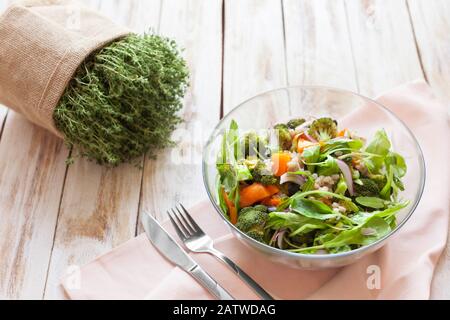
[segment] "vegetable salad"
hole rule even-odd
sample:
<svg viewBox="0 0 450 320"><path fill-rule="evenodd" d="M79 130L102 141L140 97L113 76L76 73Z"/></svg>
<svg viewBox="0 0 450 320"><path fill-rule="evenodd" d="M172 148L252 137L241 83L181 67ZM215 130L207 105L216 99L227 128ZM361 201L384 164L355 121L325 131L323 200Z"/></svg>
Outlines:
<svg viewBox="0 0 450 320"><path fill-rule="evenodd" d="M285 123L278 124L263 133L250 131L240 134L237 122L231 121L230 128L224 133L217 159L218 181L217 189L220 208L230 221L243 232L256 240L276 248L304 254L324 254L346 252L374 242L391 232L396 227L396 212L407 206L408 202L399 200L398 195L404 188L402 181L407 169L404 157L392 150L390 140L383 129L376 132L370 142L346 128L339 128L336 120L325 117L307 121L303 119L293 119Z"/></svg>

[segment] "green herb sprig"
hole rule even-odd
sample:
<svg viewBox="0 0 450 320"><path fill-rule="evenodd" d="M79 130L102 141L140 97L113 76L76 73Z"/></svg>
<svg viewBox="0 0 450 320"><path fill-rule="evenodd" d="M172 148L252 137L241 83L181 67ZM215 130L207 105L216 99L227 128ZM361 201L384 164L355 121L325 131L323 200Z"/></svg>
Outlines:
<svg viewBox="0 0 450 320"><path fill-rule="evenodd" d="M188 82L189 73L186 65L175 42L167 38L151 34L139 35L131 34L104 47L91 55L80 65L54 111L53 118L57 129L63 133L66 143L70 146L76 146L81 155L104 165L115 166L146 154L153 157L159 149L172 145L171 133L182 120L176 113L182 108L182 101Z"/></svg>

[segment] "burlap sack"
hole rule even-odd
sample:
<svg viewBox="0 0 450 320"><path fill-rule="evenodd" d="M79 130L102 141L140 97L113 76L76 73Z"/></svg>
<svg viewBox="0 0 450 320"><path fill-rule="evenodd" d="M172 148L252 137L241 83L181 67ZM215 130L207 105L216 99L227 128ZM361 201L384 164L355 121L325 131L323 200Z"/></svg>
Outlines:
<svg viewBox="0 0 450 320"><path fill-rule="evenodd" d="M80 64L90 53L112 41L129 33L128 29L117 25L97 13L72 2L62 1L47 1L23 5L15 4L9 7L0 18L0 103L5 105L20 113L33 122L49 130L57 135L62 136L55 127L52 116L54 110L69 81Z"/></svg>

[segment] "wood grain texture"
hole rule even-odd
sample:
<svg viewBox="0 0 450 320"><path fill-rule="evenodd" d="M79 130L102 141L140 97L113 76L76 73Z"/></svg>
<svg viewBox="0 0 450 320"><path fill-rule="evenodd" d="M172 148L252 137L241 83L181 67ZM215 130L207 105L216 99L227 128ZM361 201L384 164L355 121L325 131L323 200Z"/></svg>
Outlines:
<svg viewBox="0 0 450 320"><path fill-rule="evenodd" d="M135 234L141 184L142 170L132 165L124 165L111 169L105 168L83 159L76 159L75 163L69 167L65 183L49 271L45 296L49 299L61 297L62 293L58 285L67 272L73 271L76 266L81 266L134 236ZM158 25L160 19L150 20L155 18L154 11L159 13L160 1L140 1L122 1L114 3L84 1L88 5L95 5L101 13L105 14L118 23L126 23L134 21L130 28L135 27L138 31ZM131 19L136 12L152 12L148 19L140 19L141 25L137 25L137 20Z"/></svg>
<svg viewBox="0 0 450 320"><path fill-rule="evenodd" d="M184 48L183 54L188 64L190 71L190 87L186 94L183 108L181 114L185 122L175 131L173 138L176 142L176 147L162 151L156 160L147 159L145 164L141 205L143 211L147 211L162 219L166 218L166 210L174 206L177 202L181 202L187 206L191 205L207 197L203 184L201 167L202 147L208 136L219 119L220 115L222 47L222 1L218 0L203 1L199 0L180 1L176 0L165 0L162 7L159 33L176 39L179 45ZM138 232L142 232L140 226Z"/></svg>
<svg viewBox="0 0 450 320"><path fill-rule="evenodd" d="M357 90L357 85L348 29L344 2L340 0L336 1L320 0L313 1L305 0L283 0L286 46L286 52L288 79L289 85L321 85L344 88L353 91Z"/></svg>
<svg viewBox="0 0 450 320"><path fill-rule="evenodd" d="M423 67L428 81L438 95L446 105L450 112L450 37L449 33L450 27L450 2L446 0L435 0L433 1L415 0L408 1L413 26Z"/></svg>
<svg viewBox="0 0 450 320"><path fill-rule="evenodd" d="M77 160L75 164L70 167L66 179L52 255L48 276L45 298L53 298L62 297L58 285L63 277L76 268L92 260L122 243L134 236L140 190L141 170L131 165L125 165L112 169L106 169L85 160Z"/></svg>
<svg viewBox="0 0 450 320"><path fill-rule="evenodd" d="M151 31L158 31L161 5L164 0L125 0L127 1L119 0L93 0L96 2L98 10L119 24L129 27L132 31L140 33ZM89 3L91 0L82 0Z"/></svg>
<svg viewBox="0 0 450 320"><path fill-rule="evenodd" d="M227 0L225 4L224 57L223 106L225 113L242 101L264 91L287 85L287 78L285 54L282 9L282 1L264 0Z"/></svg>
<svg viewBox="0 0 450 320"><path fill-rule="evenodd" d="M370 96L374 96L405 82L423 78L423 74L421 69L406 5L404 1L376 0L370 0L354 1L345 1L352 47L360 93Z"/></svg>
<svg viewBox="0 0 450 320"><path fill-rule="evenodd" d="M0 222L0 297L15 298L41 298L44 289L48 263L50 258L60 198L66 167L65 162L68 152L62 141L43 129L37 127L18 114L10 111L8 115L0 142Z"/></svg>
<svg viewBox="0 0 450 320"><path fill-rule="evenodd" d="M422 0L409 0L408 3L410 11L412 23L415 33L423 68L428 81L437 95L447 107L450 112L450 38L449 34L450 28L450 2L445 0L424 1ZM450 299L450 236L447 241L447 246L440 258L432 285L431 299Z"/></svg>
<svg viewBox="0 0 450 320"><path fill-rule="evenodd" d="M127 164L114 169L106 169L79 158L67 171L64 161L69 152L59 139L31 124L19 115L0 106L0 250L0 298L62 298L58 283L71 267L84 264L142 231L138 222L138 212L146 210L164 219L164 212L179 201L188 206L206 197L201 176L201 147L221 115L244 100L260 92L287 85L306 84L321 84L359 91L363 94L373 96L404 82L424 77L423 71L444 102L449 103L450 51L449 22L450 6L448 0L333 0L80 0L85 4L137 32L153 31L175 38L182 47L191 72L191 86L187 93L181 113L186 122L173 134L178 143L175 149L162 151L157 160L145 159L143 171ZM449 246L441 258L432 287L432 298L450 298L450 250ZM0 7L1 12L12 0L1 0Z"/></svg>

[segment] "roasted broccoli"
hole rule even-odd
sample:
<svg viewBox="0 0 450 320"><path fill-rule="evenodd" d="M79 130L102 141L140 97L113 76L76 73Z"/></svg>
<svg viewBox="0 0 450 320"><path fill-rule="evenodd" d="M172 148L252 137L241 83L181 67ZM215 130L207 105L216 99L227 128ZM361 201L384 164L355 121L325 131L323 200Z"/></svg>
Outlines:
<svg viewBox="0 0 450 320"><path fill-rule="evenodd" d="M216 164L217 169L219 173L221 183L228 186L234 184L234 182L237 178L237 174L232 165L227 163Z"/></svg>
<svg viewBox="0 0 450 320"><path fill-rule="evenodd" d="M274 126L275 133L278 139L278 145L281 150L289 150L291 146L292 142L292 139L291 134L287 125L285 124L278 124Z"/></svg>
<svg viewBox="0 0 450 320"><path fill-rule="evenodd" d="M310 126L308 132L308 134L317 140L322 141L331 139L336 137L337 135L337 124L333 119L329 118L320 118L315 120L314 120Z"/></svg>
<svg viewBox="0 0 450 320"><path fill-rule="evenodd" d="M361 184L355 183L354 186L354 190L355 196L378 196L380 192L380 188L376 182L370 179L364 178L362 178L358 180L362 183Z"/></svg>
<svg viewBox="0 0 450 320"><path fill-rule="evenodd" d="M272 172L267 166L264 162L259 160L251 171L252 177L255 182L259 182L265 185L272 185L277 183L277 177L274 176Z"/></svg>
<svg viewBox="0 0 450 320"><path fill-rule="evenodd" d="M242 148L242 153L245 158L249 156L252 156L263 157L266 155L267 147L267 139L258 135L254 132L253 131L247 133L243 136L241 144Z"/></svg>
<svg viewBox="0 0 450 320"><path fill-rule="evenodd" d="M264 229L266 222L268 218L267 207L261 205L257 205L253 207L247 207L240 210L238 220L236 224L236 227L257 241L264 242L264 235L265 231Z"/></svg>
<svg viewBox="0 0 450 320"><path fill-rule="evenodd" d="M379 189L380 190L384 187L387 181L386 176L382 174L369 174L368 177L369 178L377 184Z"/></svg>
<svg viewBox="0 0 450 320"><path fill-rule="evenodd" d="M296 118L298 119L293 119L287 122L287 127L293 129L294 129L299 126L303 124L305 121L305 119L301 118Z"/></svg>

